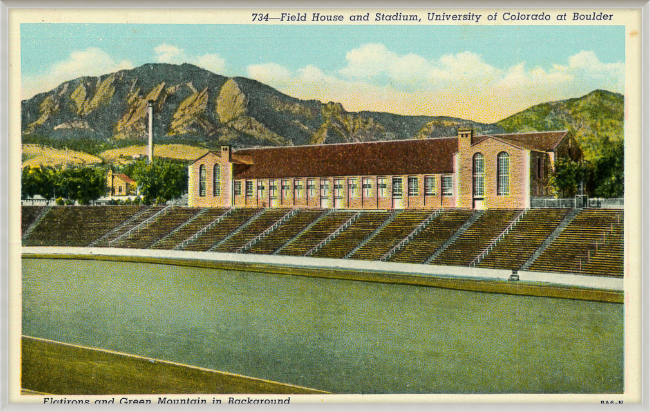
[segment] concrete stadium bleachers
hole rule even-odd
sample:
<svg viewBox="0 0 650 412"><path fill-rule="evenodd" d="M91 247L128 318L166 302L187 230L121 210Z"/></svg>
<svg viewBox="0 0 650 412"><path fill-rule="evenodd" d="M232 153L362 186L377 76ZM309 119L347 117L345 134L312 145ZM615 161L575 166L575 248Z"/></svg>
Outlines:
<svg viewBox="0 0 650 412"><path fill-rule="evenodd" d="M260 240L260 242L252 246L246 253L265 254L271 254L307 227L311 223L323 214L323 210L314 210L305 209L298 211L299 212L281 225L267 236Z"/></svg>
<svg viewBox="0 0 650 412"><path fill-rule="evenodd" d="M289 212L291 209L277 208L268 208L261 215L250 224L218 246L214 251L219 252L228 252L233 253L245 245L255 237L271 226Z"/></svg>
<svg viewBox="0 0 650 412"><path fill-rule="evenodd" d="M523 217L513 228L489 253L477 266L480 267L501 269L518 270L533 254L543 243L559 225L571 209L530 209Z"/></svg>
<svg viewBox="0 0 650 412"><path fill-rule="evenodd" d="M21 206L21 235L24 235L25 232L29 227L37 218L40 214L45 208L45 206Z"/></svg>
<svg viewBox="0 0 650 412"><path fill-rule="evenodd" d="M177 246L207 225L225 213L227 209L215 208L207 208L202 214L172 234L166 238L159 241L150 247L153 249L161 249L172 250Z"/></svg>
<svg viewBox="0 0 650 412"><path fill-rule="evenodd" d="M145 227L137 229L127 236L112 245L113 247L124 248L132 248L145 249L177 227L192 217L202 209L196 208L173 207L168 212L160 216L150 223Z"/></svg>
<svg viewBox="0 0 650 412"><path fill-rule="evenodd" d="M290 216L256 243L248 243L287 215L292 209L210 208L203 209L179 207L122 205L118 206L53 206L43 215L44 207L23 205L21 213L21 229L25 231L23 246L104 247L171 249L198 251L238 252L292 256L304 256L349 221L349 225L310 256L342 259L347 258L378 261L418 227L418 233L386 259L391 262L464 266L475 264L480 268L558 272L619 277L624 273L624 242L623 209L529 209L498 243L493 243L522 211L518 210L486 210L478 217L473 210L454 209L442 210L432 216L433 211L366 211L310 209L294 210ZM490 244L495 244L481 260L475 260Z"/></svg>
<svg viewBox="0 0 650 412"><path fill-rule="evenodd" d="M329 242L321 249L312 254L313 257L334 258L343 258L349 253L361 242L381 225L386 219L390 217L390 212L384 211L364 211L350 226Z"/></svg>
<svg viewBox="0 0 650 412"><path fill-rule="evenodd" d="M622 255L623 239L622 232L623 218L623 210L605 209L583 209L573 220L533 263L528 270L537 271L560 272L587 274L598 274L617 277L623 275ZM604 266L596 268L600 261ZM597 256L596 262L591 259Z"/></svg>
<svg viewBox="0 0 650 412"><path fill-rule="evenodd" d="M427 218L433 212L424 210L406 210L397 215L394 220L387 225L378 233L357 251L349 257L352 259L367 260L378 260L407 236Z"/></svg>
<svg viewBox="0 0 650 412"><path fill-rule="evenodd" d="M334 211L326 216L308 230L303 233L290 244L283 249L277 254L281 255L303 256L318 244L325 239L338 228L356 214L356 212L342 211Z"/></svg>
<svg viewBox="0 0 650 412"><path fill-rule="evenodd" d="M422 263L428 259L438 249L472 216L473 211L460 209L456 210L444 210L428 224L425 229L416 236L394 255L388 260L392 262L411 263Z"/></svg>
<svg viewBox="0 0 650 412"><path fill-rule="evenodd" d="M88 206L54 206L27 237L22 244L26 246L87 246L92 242L105 234L142 209L140 206L108 206L104 207Z"/></svg>
<svg viewBox="0 0 650 412"><path fill-rule="evenodd" d="M184 247L181 250L198 251L207 251L215 244L223 239L235 230L241 226L253 216L260 212L260 209L238 208L240 209L235 209L225 218L206 232Z"/></svg>
<svg viewBox="0 0 650 412"><path fill-rule="evenodd" d="M469 265L489 243L505 230L512 221L521 211L519 210L486 210L462 235L430 263L434 265L444 265L465 266Z"/></svg>
<svg viewBox="0 0 650 412"><path fill-rule="evenodd" d="M622 276L624 272L624 232L622 223L613 226L613 231L607 235L605 244L601 245L590 257L587 262L583 265L581 273L585 273L604 276Z"/></svg>
<svg viewBox="0 0 650 412"><path fill-rule="evenodd" d="M166 206L151 206L143 208L136 206L118 206L123 208L128 207L136 207L140 213L134 213L121 225L116 226L114 231L110 232L110 233L92 246L97 247L112 247L115 239L116 240L121 236L125 234L159 212L163 210Z"/></svg>

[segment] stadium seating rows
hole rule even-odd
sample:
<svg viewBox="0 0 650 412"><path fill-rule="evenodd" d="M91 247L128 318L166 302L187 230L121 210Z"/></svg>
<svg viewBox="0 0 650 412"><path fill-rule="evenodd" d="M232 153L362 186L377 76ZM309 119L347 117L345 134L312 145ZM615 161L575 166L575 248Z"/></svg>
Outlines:
<svg viewBox="0 0 650 412"><path fill-rule="evenodd" d="M478 256L485 247L502 232L521 211L519 210L495 210L487 210L454 242L431 262L432 265L442 265L467 266Z"/></svg>
<svg viewBox="0 0 650 412"><path fill-rule="evenodd" d="M21 235L23 235L29 227L37 218L40 214L45 208L44 206L23 206L21 209Z"/></svg>
<svg viewBox="0 0 650 412"><path fill-rule="evenodd" d="M54 206L27 237L23 242L25 246L87 246L92 242L108 232L142 209L140 206L109 206L105 207L83 206Z"/></svg>
<svg viewBox="0 0 650 412"><path fill-rule="evenodd" d="M426 219L432 212L419 210L408 210L402 212L392 221L350 257L351 259L370 260L378 260L408 235Z"/></svg>
<svg viewBox="0 0 650 412"><path fill-rule="evenodd" d="M575 217L530 266L529 270L586 274L602 276L623 276L623 210L585 209L568 216L570 209L529 209L515 225L510 226L520 210L487 210L444 250L438 251L473 215L473 210L453 209L440 211L426 225L422 224L434 211L401 211L390 221L391 211L331 211L302 209L293 211L291 216L250 247L245 253L305 256L346 222L352 223L310 256L345 259L353 250L352 259L379 260L421 224L422 230L389 258L391 262L424 263L435 257L430 264L468 266L489 244L495 244L479 263L478 267L517 270L539 249L565 218ZM289 213L290 209L207 209L155 206L91 206L54 206L22 241L25 246L84 246L171 249L183 246L182 250L236 252ZM24 232L43 211L42 207L26 206L22 208L21 227ZM509 225L512 229L496 243L495 240Z"/></svg>
<svg viewBox="0 0 650 412"><path fill-rule="evenodd" d="M243 208L234 210L218 224L214 226L203 234L199 236L187 245L181 250L198 251L206 251L212 248L217 243L228 236L235 230L241 226L247 221L260 212L260 209L254 209Z"/></svg>
<svg viewBox="0 0 650 412"><path fill-rule="evenodd" d="M343 258L349 253L362 241L381 225L391 214L385 211L378 212L363 212L347 229L327 243L324 247L313 254L312 257L335 258Z"/></svg>
<svg viewBox="0 0 650 412"><path fill-rule="evenodd" d="M137 212L127 219L121 224L116 226L115 229L110 232L93 245L97 247L111 247L113 244L118 242L122 236L126 235L129 231L137 227L148 219L154 216L165 208L164 206L151 206L143 208L136 206L119 206L122 207L132 207L139 208Z"/></svg>
<svg viewBox="0 0 650 412"><path fill-rule="evenodd" d="M416 236L393 256L388 260L393 262L410 263L423 263L431 256L472 216L473 212L469 210L462 210L445 210L430 222L425 229Z"/></svg>
<svg viewBox="0 0 650 412"><path fill-rule="evenodd" d="M278 254L283 255L303 256L307 253L322 241L326 239L329 235L355 215L355 212L344 211L340 212L331 213L323 218L308 230L303 233L291 243L283 248Z"/></svg>
<svg viewBox="0 0 650 412"><path fill-rule="evenodd" d="M244 246L255 237L271 226L289 212L291 209L277 208L268 208L258 217L247 226L214 249L215 252L237 252L239 248Z"/></svg>
<svg viewBox="0 0 650 412"><path fill-rule="evenodd" d="M113 247L126 248L133 248L146 249L174 229L198 213L201 209L178 207L174 207L162 215L161 215L144 227L139 227L130 234L114 244Z"/></svg>
<svg viewBox="0 0 650 412"><path fill-rule="evenodd" d="M598 247L593 253L589 253L589 258L585 264L581 267L580 273L585 274L620 277L624 272L624 252L623 247L624 243L623 236L624 235L623 224L616 224L611 227L611 232L605 234L605 243Z"/></svg>
<svg viewBox="0 0 650 412"><path fill-rule="evenodd" d="M623 210L593 209L585 209L578 214L562 232L535 261L528 270L535 271L564 272L572 273L599 274L610 276L619 276L623 274L622 265L622 254L623 238L622 234L623 216ZM605 257L604 255L611 255L611 259Z"/></svg>
<svg viewBox="0 0 650 412"><path fill-rule="evenodd" d="M523 217L513 228L489 253L479 264L478 267L494 268L514 270L520 269L523 265L552 233L562 221L570 209L530 209Z"/></svg>
<svg viewBox="0 0 650 412"><path fill-rule="evenodd" d="M202 210L202 213L169 236L160 240L151 246L152 249L166 249L170 250L176 247L216 219L225 213L227 209L215 208L207 208Z"/></svg>
<svg viewBox="0 0 650 412"><path fill-rule="evenodd" d="M311 223L323 214L323 210L310 210L306 209L300 211L285 222L258 243L252 246L246 253L265 254L271 254L282 246L291 239L297 235Z"/></svg>

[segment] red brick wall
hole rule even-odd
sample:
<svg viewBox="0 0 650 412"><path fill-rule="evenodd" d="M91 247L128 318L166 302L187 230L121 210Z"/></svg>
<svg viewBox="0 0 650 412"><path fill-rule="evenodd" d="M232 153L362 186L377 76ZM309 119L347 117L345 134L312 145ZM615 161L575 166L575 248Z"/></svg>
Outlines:
<svg viewBox="0 0 650 412"><path fill-rule="evenodd" d="M190 207L230 207L231 203L231 190L232 166L228 159L227 154L221 155L210 152L198 161L188 166L189 179L188 192L188 202ZM215 163L221 165L220 196L214 197L214 189L213 172ZM206 195L200 197L199 188L199 171L201 164L206 167L207 180Z"/></svg>
<svg viewBox="0 0 650 412"><path fill-rule="evenodd" d="M465 150L460 152L459 165L458 199L457 206L461 208L473 208L473 158L476 153L481 153L484 157L485 172L484 177L484 208L525 208L529 203L530 194L527 189L529 158L529 151L516 148L493 139L489 139L470 147L460 144L458 145ZM510 195L497 195L497 155L502 152L508 153L510 161Z"/></svg>

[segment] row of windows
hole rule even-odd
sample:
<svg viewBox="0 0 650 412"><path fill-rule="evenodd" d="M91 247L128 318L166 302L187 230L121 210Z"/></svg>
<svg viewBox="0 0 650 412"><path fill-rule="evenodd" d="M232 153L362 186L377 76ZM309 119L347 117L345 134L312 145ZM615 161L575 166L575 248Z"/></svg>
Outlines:
<svg viewBox="0 0 650 412"><path fill-rule="evenodd" d="M217 197L221 195L221 190L220 192L221 184L221 168L219 164L215 164L213 168L213 196ZM205 197L207 193L207 173L205 165L200 165L199 170L199 196Z"/></svg>
<svg viewBox="0 0 650 412"><path fill-rule="evenodd" d="M510 195L510 161L508 153L502 152L497 155L497 195ZM474 197L483 197L485 194L485 161L484 156L480 153L476 153L473 158L473 169L472 173L473 191Z"/></svg>
<svg viewBox="0 0 650 412"><path fill-rule="evenodd" d="M424 195L429 196L437 195L436 176L424 176ZM207 174L205 165L199 165L199 196L205 197L207 193ZM213 169L213 195L216 197L220 196L221 174L220 165L215 165ZM392 196L400 199L403 195L403 179L395 176L392 180ZM453 196L452 176L442 176L442 196ZM419 196L419 177L408 177L408 196ZM362 188L364 198L373 197L372 188L374 179L362 178ZM380 197L388 197L387 177L380 177L376 179ZM343 198L344 179L334 179L334 198ZM320 196L329 197L332 193L330 187L330 180L325 179L320 182ZM356 178L352 178L347 181L350 197L358 197L358 184ZM308 196L316 197L318 187L316 179L307 179ZM302 180L294 180L293 187L294 192L297 197L302 197L304 188ZM246 180L245 185L245 197L254 197L254 184L253 180ZM290 195L291 185L290 180L281 180L282 195L286 198ZM277 180L271 180L269 189L271 198L276 198L278 194L278 184ZM234 181L234 196L242 196L242 181ZM259 181L257 187L258 192L265 190L263 182Z"/></svg>

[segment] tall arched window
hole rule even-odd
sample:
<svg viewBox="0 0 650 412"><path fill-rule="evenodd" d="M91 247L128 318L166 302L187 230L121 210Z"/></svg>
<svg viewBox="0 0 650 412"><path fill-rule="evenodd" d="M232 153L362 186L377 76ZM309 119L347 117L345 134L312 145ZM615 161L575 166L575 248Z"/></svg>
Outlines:
<svg viewBox="0 0 650 412"><path fill-rule="evenodd" d="M509 177L510 169L509 154L505 152L500 152L497 157L497 195L509 195Z"/></svg>
<svg viewBox="0 0 650 412"><path fill-rule="evenodd" d="M473 163L473 193L474 197L484 197L484 183L485 171L484 156L480 153L474 154Z"/></svg>
<svg viewBox="0 0 650 412"><path fill-rule="evenodd" d="M206 169L205 165L201 164L199 170L199 196L204 197L206 196L207 188L207 176Z"/></svg>
<svg viewBox="0 0 650 412"><path fill-rule="evenodd" d="M213 170L213 196L217 197L220 196L221 174L221 169L219 164L215 164Z"/></svg>

